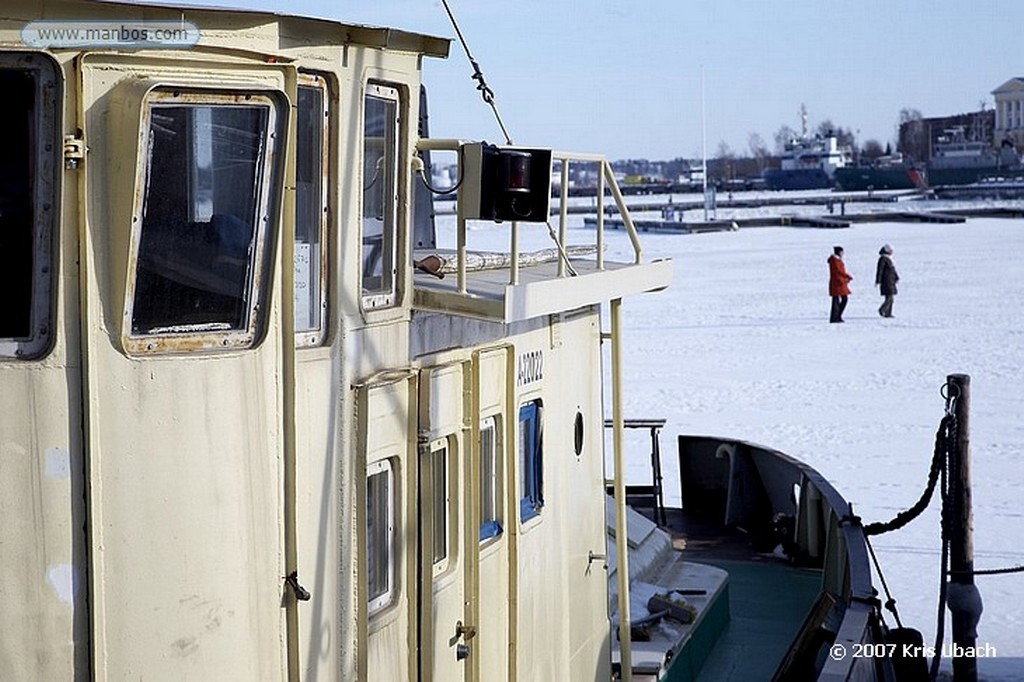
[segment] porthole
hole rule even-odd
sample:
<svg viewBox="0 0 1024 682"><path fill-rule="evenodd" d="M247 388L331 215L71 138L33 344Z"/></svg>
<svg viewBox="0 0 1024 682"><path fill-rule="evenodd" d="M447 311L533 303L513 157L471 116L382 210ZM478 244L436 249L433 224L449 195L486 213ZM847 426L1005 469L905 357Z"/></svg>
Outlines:
<svg viewBox="0 0 1024 682"><path fill-rule="evenodd" d="M580 411L577 411L574 426L574 447L576 456L579 458L582 452L584 441L584 427L583 416Z"/></svg>

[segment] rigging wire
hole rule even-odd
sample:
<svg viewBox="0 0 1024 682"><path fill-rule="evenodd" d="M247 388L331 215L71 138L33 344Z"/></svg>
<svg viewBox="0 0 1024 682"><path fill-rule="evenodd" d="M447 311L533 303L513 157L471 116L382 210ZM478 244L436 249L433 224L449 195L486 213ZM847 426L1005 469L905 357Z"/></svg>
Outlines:
<svg viewBox="0 0 1024 682"><path fill-rule="evenodd" d="M473 56L451 8L447 0L440 0L447 14L458 39L473 70L471 78L477 82L476 88L480 93L484 102L490 106L499 127L508 145L512 145L513 141L498 109L494 93L487 83L479 64ZM557 248L560 257L564 262L569 272L574 276L578 276L578 272L574 268L563 245L556 234L551 222L547 219L548 234ZM457 186L448 191L454 191ZM463 181L460 177L459 184Z"/></svg>
<svg viewBox="0 0 1024 682"><path fill-rule="evenodd" d="M893 615L898 628L902 628L903 626L896 607L896 601L891 593L872 545L869 539L865 534L865 544L866 544L873 563L877 572L887 599L884 605Z"/></svg>
<svg viewBox="0 0 1024 682"><path fill-rule="evenodd" d="M477 82L476 88L480 93L482 98L491 108L507 144L514 144L503 121L497 106L493 90L487 85L484 75L478 63L472 55L467 42L464 37L447 0L442 0L443 5L459 41L463 48L474 72L471 78Z"/></svg>

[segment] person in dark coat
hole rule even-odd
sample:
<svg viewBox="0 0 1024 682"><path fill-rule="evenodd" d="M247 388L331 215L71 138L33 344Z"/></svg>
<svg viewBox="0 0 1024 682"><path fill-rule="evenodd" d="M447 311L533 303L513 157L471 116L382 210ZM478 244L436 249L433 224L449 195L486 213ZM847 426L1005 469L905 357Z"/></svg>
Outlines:
<svg viewBox="0 0 1024 682"><path fill-rule="evenodd" d="M848 283L853 279L847 272L842 258L844 251L841 246L835 246L833 255L828 258L829 276L829 294L831 298L831 306L830 323L843 323L842 315L847 304L850 291Z"/></svg>
<svg viewBox="0 0 1024 682"><path fill-rule="evenodd" d="M880 251L876 271L876 286L880 287L880 292L883 297L883 302L878 311L881 316L889 318L893 317L892 313L893 299L897 292L897 284L899 277L891 258L893 250L889 244L885 244Z"/></svg>

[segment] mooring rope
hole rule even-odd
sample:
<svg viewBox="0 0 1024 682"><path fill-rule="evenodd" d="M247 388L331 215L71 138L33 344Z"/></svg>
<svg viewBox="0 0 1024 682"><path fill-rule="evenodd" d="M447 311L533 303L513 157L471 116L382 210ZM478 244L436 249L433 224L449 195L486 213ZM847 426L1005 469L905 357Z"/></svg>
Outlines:
<svg viewBox="0 0 1024 682"><path fill-rule="evenodd" d="M928 505L933 494L939 476L940 470L944 469L945 453L947 446L948 432L955 421L955 417L951 414L947 414L942 419L936 434L934 451L926 487L918 501L909 509L899 513L891 520L887 522L874 522L863 527L865 536L878 535L900 529L919 516Z"/></svg>

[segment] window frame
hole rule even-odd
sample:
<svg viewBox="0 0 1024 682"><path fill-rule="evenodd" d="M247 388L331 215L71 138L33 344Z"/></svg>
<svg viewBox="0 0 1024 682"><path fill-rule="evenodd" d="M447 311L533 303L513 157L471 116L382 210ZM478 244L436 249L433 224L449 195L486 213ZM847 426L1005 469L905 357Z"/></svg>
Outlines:
<svg viewBox="0 0 1024 682"><path fill-rule="evenodd" d="M457 460L454 456L454 437L444 437L432 441L429 446L430 454L429 460L431 468L430 474L432 498L432 517L430 521L432 530L432 576L436 577L446 572L452 564L454 544L452 538L454 516L452 512L452 463ZM437 468L439 453L443 469L439 472ZM441 490L437 489L441 483Z"/></svg>
<svg viewBox="0 0 1024 682"><path fill-rule="evenodd" d="M544 508L543 485L543 402L538 398L522 403L519 408L518 431L519 438L518 449L519 482L520 486L519 495L520 521L524 523L539 516ZM527 428L524 434L524 424Z"/></svg>
<svg viewBox="0 0 1024 682"><path fill-rule="evenodd" d="M364 313L377 310L395 307L399 301L401 269L399 265L401 237L403 233L400 213L401 197L404 185L401 169L403 165L402 151L403 109L405 98L401 89L396 85L369 80L366 84L361 103L362 135L362 159L360 177L360 224L359 276L360 304ZM369 139L366 134L368 102L371 98L393 103L395 112L394 119L389 122L389 130L394 136L393 143L389 145L394 161L388 171L389 195L383 207L382 238L381 287L368 291L366 267L367 256L366 217L366 193L376 180L376 175L366 178L366 157ZM385 284L388 267L385 257L390 259L390 280ZM390 244L384 243L384 237L390 237Z"/></svg>
<svg viewBox="0 0 1024 682"><path fill-rule="evenodd" d="M502 455L500 421L500 415L492 414L482 418L479 431L478 447L480 472L478 484L479 488L479 505L480 513L479 542L484 543L502 535L504 531L502 524L503 517L502 492ZM485 445L484 433L491 433L489 452ZM489 467L484 466L489 459Z"/></svg>
<svg viewBox="0 0 1024 682"><path fill-rule="evenodd" d="M396 526L398 498L396 488L395 468L390 459L381 459L367 465L366 482L366 503L365 538L364 549L366 556L367 612L370 617L383 611L396 602L398 589L397 582L398 559L396 550L397 546L397 530ZM380 548L384 550L383 561L386 567L384 574L387 584L384 590L376 594L372 593L371 559L375 553L371 550L372 535L370 529L373 487L370 480L375 476L385 476L386 487L386 497L384 504L387 522L385 530L386 540Z"/></svg>
<svg viewBox="0 0 1024 682"><path fill-rule="evenodd" d="M300 326L298 299L295 306L295 347L313 347L321 345L326 341L329 321L329 308L328 285L330 278L328 253L330 248L329 225L333 202L330 192L332 173L330 157L332 110L329 90L326 78L319 74L299 73L296 104L297 132L299 122L299 92L304 88L320 90L322 125L320 129L320 177L319 192L320 196L319 219L319 258L317 262L319 269L316 279L319 290L316 299L319 306L318 323L316 327ZM296 134L296 202L295 229L299 229L299 211L298 180L299 154L303 153L304 148ZM299 239L296 233L295 246L295 257L296 261L295 282L299 281L298 258ZM310 269L315 264L310 260ZM312 273L308 280L313 280ZM311 294L310 303L314 302Z"/></svg>
<svg viewBox="0 0 1024 682"><path fill-rule="evenodd" d="M189 89L160 85L145 94L141 103L140 132L129 253L129 266L125 291L122 343L126 352L137 355L164 354L202 350L243 350L258 346L267 324L272 272L271 263L275 232L278 228L277 212L283 157L281 151L282 129L287 117L286 100L280 92L269 90L221 89ZM266 126L257 167L253 230L245 288L245 314L241 328L209 329L201 325L176 324L174 330L158 330L145 333L133 332L133 325L139 269L139 259L152 167L153 114L155 110L176 106L263 107L266 112Z"/></svg>
<svg viewBox="0 0 1024 682"><path fill-rule="evenodd" d="M59 226L62 175L61 142L63 89L57 64L49 55L41 52L14 51L8 52L0 51L0 70L31 72L35 83L33 93L35 148L29 150L30 166L35 170L31 174L31 188L32 224L29 228L33 262L29 298L28 335L0 337L0 360L36 360L50 353L55 343L55 296L58 278L55 248Z"/></svg>

